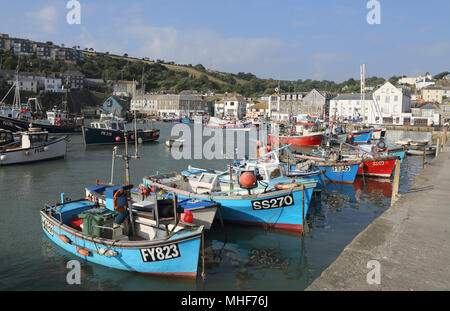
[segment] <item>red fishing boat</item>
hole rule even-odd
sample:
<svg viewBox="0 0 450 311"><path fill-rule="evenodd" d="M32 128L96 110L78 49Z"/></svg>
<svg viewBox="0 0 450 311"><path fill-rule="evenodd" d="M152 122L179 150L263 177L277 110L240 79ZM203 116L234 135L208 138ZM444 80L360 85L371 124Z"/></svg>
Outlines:
<svg viewBox="0 0 450 311"><path fill-rule="evenodd" d="M389 178L390 177L395 166L396 161L398 157L393 155L384 156L373 157L364 158L358 170L358 175L381 177Z"/></svg>
<svg viewBox="0 0 450 311"><path fill-rule="evenodd" d="M279 136L280 140L285 144L291 144L295 147L316 146L321 144L323 138L322 133L315 133L311 134L303 135L283 136ZM280 145L279 144L278 136L277 138L275 135L271 135L270 137L269 135L269 144L271 144L273 139L273 144L276 146Z"/></svg>

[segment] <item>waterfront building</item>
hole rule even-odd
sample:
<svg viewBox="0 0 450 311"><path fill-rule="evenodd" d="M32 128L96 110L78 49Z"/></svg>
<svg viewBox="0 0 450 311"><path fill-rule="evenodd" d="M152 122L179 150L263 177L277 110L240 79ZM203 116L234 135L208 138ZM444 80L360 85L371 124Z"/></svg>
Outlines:
<svg viewBox="0 0 450 311"><path fill-rule="evenodd" d="M447 86L435 85L434 86L430 86L422 89L422 97L425 101L441 103L446 98L450 97L450 87Z"/></svg>
<svg viewBox="0 0 450 311"><path fill-rule="evenodd" d="M143 114L150 115L157 115L158 109L158 99L159 95L157 94L135 94L131 100L130 106L130 110L132 111L136 111Z"/></svg>
<svg viewBox="0 0 450 311"><path fill-rule="evenodd" d="M137 82L135 81L131 81L119 80L114 84L113 89L113 95L118 96L132 97L135 92L136 92Z"/></svg>
<svg viewBox="0 0 450 311"><path fill-rule="evenodd" d="M324 119L328 118L330 103L331 99L335 97L335 95L331 93L323 91L318 91L315 89L313 89L303 97L303 102L301 106L301 114L305 114L315 118Z"/></svg>
<svg viewBox="0 0 450 311"><path fill-rule="evenodd" d="M267 101L259 101L255 103L254 103L247 108L246 117L249 118L253 118L266 117L268 113L268 105Z"/></svg>
<svg viewBox="0 0 450 311"><path fill-rule="evenodd" d="M129 106L127 101L117 96L111 95L113 96L110 96L103 102L102 107L102 111L106 113L107 114L112 114L118 116L124 117L126 114L127 109Z"/></svg>
<svg viewBox="0 0 450 311"><path fill-rule="evenodd" d="M158 115L163 117L168 116L185 116L189 117L195 115L204 115L202 114L212 115L214 112L214 107L213 102L204 100L200 95L194 94L160 94L157 99L157 107Z"/></svg>
<svg viewBox="0 0 450 311"><path fill-rule="evenodd" d="M411 108L411 100L410 89L403 87L397 87L387 81L385 84L376 90L373 94L373 98L377 114L375 118L375 124L389 124L400 125L404 124L404 113L409 113Z"/></svg>
<svg viewBox="0 0 450 311"><path fill-rule="evenodd" d="M424 102L417 106L418 107L411 108L411 125L418 126L436 126L440 124L440 109L439 104L430 102Z"/></svg>
<svg viewBox="0 0 450 311"><path fill-rule="evenodd" d="M443 100L442 104L440 104L440 119L441 125L449 124L450 122L450 98L446 98L448 99Z"/></svg>
<svg viewBox="0 0 450 311"><path fill-rule="evenodd" d="M330 100L329 111L329 120L333 121L344 120L353 120L362 119L363 114L362 109L361 93L356 93L354 94L341 94L337 96ZM370 94L365 94L365 114L367 123L377 123L380 118L377 108L373 99L373 94L369 93Z"/></svg>

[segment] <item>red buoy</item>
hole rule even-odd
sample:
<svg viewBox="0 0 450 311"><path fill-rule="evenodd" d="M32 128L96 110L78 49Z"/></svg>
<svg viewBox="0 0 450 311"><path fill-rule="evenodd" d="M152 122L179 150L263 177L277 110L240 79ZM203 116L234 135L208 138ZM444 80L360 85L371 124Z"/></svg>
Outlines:
<svg viewBox="0 0 450 311"><path fill-rule="evenodd" d="M259 140L256 142L256 146L259 147L260 147L261 143Z"/></svg>
<svg viewBox="0 0 450 311"><path fill-rule="evenodd" d="M146 188L142 191L144 195L147 195L149 192L150 191Z"/></svg>
<svg viewBox="0 0 450 311"><path fill-rule="evenodd" d="M266 152L270 152L271 150L271 146L266 146Z"/></svg>
<svg viewBox="0 0 450 311"><path fill-rule="evenodd" d="M256 181L256 178L254 174L250 172L245 172L240 175L239 182L242 187L250 188L253 187Z"/></svg>
<svg viewBox="0 0 450 311"><path fill-rule="evenodd" d="M182 222L189 223L193 223L193 218L194 220L193 214L188 210L184 210L184 213L181 214L181 218Z"/></svg>
<svg viewBox="0 0 450 311"><path fill-rule="evenodd" d="M115 140L117 141L117 142L121 140L120 136L116 136Z"/></svg>

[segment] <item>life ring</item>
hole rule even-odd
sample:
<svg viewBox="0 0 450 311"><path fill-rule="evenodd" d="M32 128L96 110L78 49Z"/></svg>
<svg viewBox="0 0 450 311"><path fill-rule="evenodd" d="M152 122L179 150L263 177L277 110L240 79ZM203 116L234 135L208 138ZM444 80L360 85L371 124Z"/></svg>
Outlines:
<svg viewBox="0 0 450 311"><path fill-rule="evenodd" d="M275 185L275 188L279 190L283 190L292 189L296 187L301 187L302 184L298 182L283 182Z"/></svg>
<svg viewBox="0 0 450 311"><path fill-rule="evenodd" d="M122 188L117 191L116 192L113 197L113 202L114 210L118 212L122 212L125 211L126 208L128 208L128 200L126 200L124 206L120 207L117 205L117 201L118 197L123 195L125 193L123 189L124 188Z"/></svg>

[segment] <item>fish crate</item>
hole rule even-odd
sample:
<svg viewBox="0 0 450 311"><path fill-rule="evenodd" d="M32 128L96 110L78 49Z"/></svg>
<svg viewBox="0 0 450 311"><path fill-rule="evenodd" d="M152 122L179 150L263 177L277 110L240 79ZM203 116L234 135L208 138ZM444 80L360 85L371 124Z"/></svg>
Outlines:
<svg viewBox="0 0 450 311"><path fill-rule="evenodd" d="M83 220L83 233L91 236L108 239L112 239L113 230L102 228L97 227L99 226L104 227L113 228L113 222L118 213L105 208L96 208L85 211L77 216Z"/></svg>

